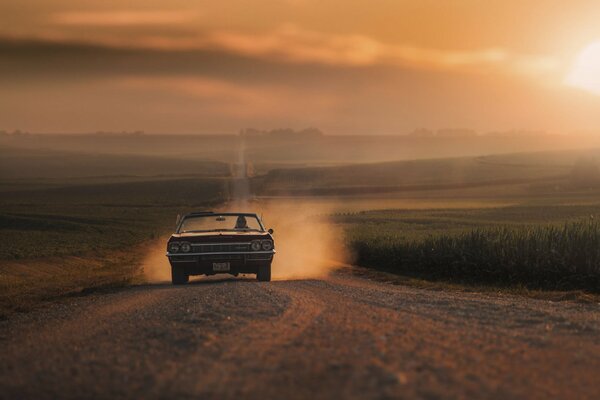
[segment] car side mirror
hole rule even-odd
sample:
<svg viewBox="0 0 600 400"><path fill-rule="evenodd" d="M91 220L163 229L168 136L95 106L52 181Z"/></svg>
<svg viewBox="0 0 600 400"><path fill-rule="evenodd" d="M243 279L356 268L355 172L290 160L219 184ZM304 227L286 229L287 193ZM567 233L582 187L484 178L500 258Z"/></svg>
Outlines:
<svg viewBox="0 0 600 400"><path fill-rule="evenodd" d="M268 233L271 234L275 233L274 232L274 230L272 229L268 229Z"/></svg>

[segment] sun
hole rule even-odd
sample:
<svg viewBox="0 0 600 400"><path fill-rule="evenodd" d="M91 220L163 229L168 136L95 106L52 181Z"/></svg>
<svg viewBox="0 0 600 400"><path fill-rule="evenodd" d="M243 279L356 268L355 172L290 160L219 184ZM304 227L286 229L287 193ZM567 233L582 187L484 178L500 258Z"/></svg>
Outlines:
<svg viewBox="0 0 600 400"><path fill-rule="evenodd" d="M566 79L566 83L571 86L599 95L600 95L600 41L596 41L583 49L578 56L573 66Z"/></svg>

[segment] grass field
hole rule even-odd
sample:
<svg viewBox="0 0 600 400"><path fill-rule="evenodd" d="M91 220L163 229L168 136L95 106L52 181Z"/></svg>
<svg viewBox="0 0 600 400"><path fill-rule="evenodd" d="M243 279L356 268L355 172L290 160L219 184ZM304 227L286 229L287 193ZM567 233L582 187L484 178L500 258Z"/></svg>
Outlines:
<svg viewBox="0 0 600 400"><path fill-rule="evenodd" d="M600 203L581 205L557 205L539 204L482 209L422 210L383 210L333 215L334 220L346 227L348 247L353 251L357 264L411 277L471 284L486 284L501 287L520 286L532 289L579 290L600 293Z"/></svg>
<svg viewBox="0 0 600 400"><path fill-rule="evenodd" d="M221 203L227 198L229 165L221 163L142 156L131 157L99 154L92 155L44 150L20 150L0 149L0 154L6 155L0 165L0 212L0 316L35 305L43 300L94 288L119 286L140 279L140 265L145 256L145 247L149 241L165 235L173 228L177 214L196 209L204 209Z"/></svg>
<svg viewBox="0 0 600 400"><path fill-rule="evenodd" d="M173 229L177 214L196 209L204 209L221 203L225 199L227 186L222 178L188 179L138 181L134 182L66 185L59 187L3 192L0 203L0 316L19 310L25 310L41 301L94 288L114 287L140 280L140 264L144 260L146 243L164 235Z"/></svg>
<svg viewBox="0 0 600 400"><path fill-rule="evenodd" d="M573 166L564 161L565 155L553 159L549 157L530 158L519 156L510 157L510 169L516 164L521 177L527 178L528 162L554 163L556 169L562 169L563 177L547 180L534 178L528 182L490 182L486 185L444 187L410 188L388 193L368 193L374 186L366 186L368 194L355 196L287 196L282 198L323 215L330 215L332 222L345 228L347 245L358 265L417 279L471 286L483 285L490 287L515 290L519 288L564 291L579 290L600 293L600 226L597 222L600 218L600 186L593 180L581 185L574 183ZM490 165L507 164L507 157L491 157ZM382 176L374 173L371 183L377 185ZM267 196L264 201L276 203L280 198ZM330 187L334 192L339 181L333 181ZM333 167L337 174L341 168Z"/></svg>
<svg viewBox="0 0 600 400"><path fill-rule="evenodd" d="M185 175L199 177L211 177L218 176L225 177L229 175L229 167L227 163L202 159L185 159L177 157L164 157L139 155L106 154L90 152L86 153L43 149L28 149L0 147L0 180L48 179L71 179L76 178L132 176L138 177L175 176Z"/></svg>
<svg viewBox="0 0 600 400"><path fill-rule="evenodd" d="M254 190L266 196L304 196L301 201L317 204L333 213L333 221L346 227L347 245L354 254L358 264L407 276L432 280L511 287L521 286L538 289L600 291L600 225L596 222L600 217L600 172L597 162L600 152L595 150L496 155L442 159L403 161L340 166L297 168L276 168L253 180Z"/></svg>
<svg viewBox="0 0 600 400"><path fill-rule="evenodd" d="M173 226L175 215L186 210L205 207L223 201L225 182L219 178L147 181L123 183L75 185L46 189L25 190L14 192L4 192L1 200L0 227L0 259L13 259L36 258L63 255L80 255L86 253L127 247L164 233L165 227Z"/></svg>
<svg viewBox="0 0 600 400"><path fill-rule="evenodd" d="M600 151L595 150L518 154L472 157L403 161L324 167L292 168L276 168L253 180L253 186L256 191L265 195L344 195L405 192L425 190L432 191L459 189L467 189L473 187L487 187L522 184L554 187L568 185L576 162L581 159L600 157Z"/></svg>
<svg viewBox="0 0 600 400"><path fill-rule="evenodd" d="M359 264L403 275L432 280L505 286L521 285L538 288L598 290L598 225L590 220L600 218L600 192L597 185L573 185L573 168L578 159L598 152L572 152L521 154L339 166L307 166L285 169L278 163L254 165L256 174L251 183L256 195L292 194L284 199L326 214L333 213L332 221L345 227L347 244ZM230 165L205 159L115 154L91 154L60 150L0 148L0 195L0 316L27 309L41 301L93 289L124 285L140 279L139 268L149 242L171 231L177 214L191 210L204 209L220 204L230 197ZM280 202L282 198L262 198L262 202Z"/></svg>

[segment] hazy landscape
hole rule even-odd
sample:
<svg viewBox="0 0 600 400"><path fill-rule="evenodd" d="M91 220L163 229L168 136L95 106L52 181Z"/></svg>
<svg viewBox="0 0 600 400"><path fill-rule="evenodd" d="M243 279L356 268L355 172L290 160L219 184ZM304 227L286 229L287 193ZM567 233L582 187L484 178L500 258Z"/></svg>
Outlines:
<svg viewBox="0 0 600 400"><path fill-rule="evenodd" d="M53 304L67 304L78 299L110 299L126 288L159 288L171 279L165 255L165 238L172 232L177 215L196 210L244 210L260 212L267 226L274 228L278 252L272 271L277 283L291 284L289 296L309 284L353 277L392 283L405 290L445 291L452 299L449 304L457 304L459 293L493 293L563 302L575 301L595 309L600 293L600 172L597 161L600 152L596 147L492 154L481 149L479 154L388 161L387 156L375 161L376 149L365 147L366 154L358 155L360 137L319 138L322 143L310 151L310 138L272 138L262 142L234 136L218 140L213 137L189 137L163 154L158 149L168 147L172 137L111 135L112 149L88 144L98 140L96 135L57 136L38 139L9 137L1 146L0 177L0 314L7 323L19 316L40 313ZM85 375L68 391L74 395L91 386ZM267 334L287 335L288 324L269 328ZM204 150L216 141L224 147L218 157ZM346 313L337 299L326 300L337 307L332 316ZM133 155L121 151L134 139L137 144ZM11 394L23 393L23 387L4 384ZM74 141L99 150L92 152L74 148ZM297 299L311 313L315 312L310 299ZM228 355L248 360L234 345ZM505 320L528 318L525 314L505 315ZM42 363L36 375L56 368ZM62 359L60 353L49 352L45 360ZM586 319L585 326L595 333L596 322ZM393 380L401 388L406 375L397 375ZM340 155L347 142L354 155ZM32 398L38 396L37 386L30 386ZM63 375L60 368L51 374L60 380ZM325 163L323 158L328 153L338 155ZM225 286L232 294L244 289ZM365 162L340 162L347 157ZM222 307L204 304L199 310ZM240 292L229 301L247 296ZM261 301L258 292L250 303ZM297 153L298 146L306 147L305 152ZM385 288L377 291L384 300ZM582 381L583 388L595 387ZM236 387L246 387L246 379ZM204 283L204 277L191 283ZM579 369L571 370L584 378ZM120 390L131 391L126 384Z"/></svg>
<svg viewBox="0 0 600 400"><path fill-rule="evenodd" d="M400 161L373 161L376 150L354 146L362 137L316 138L331 145L310 149L313 138L283 136L254 142L248 137L185 137L163 155L157 155L173 137L140 135L113 135L100 153L77 152L77 145L90 149L99 136L4 137L1 162L2 218L1 240L3 311L4 315L42 300L83 290L144 281L140 258L132 262L131 248L138 254L172 229L175 215L193 210L218 208L233 200L237 151L245 152L254 209L287 202L313 210L307 217L321 219L346 233L340 241L350 255L339 260L417 278L500 287L526 287L530 289L581 290L591 294L599 292L598 248L599 232L597 223L600 191L599 151L594 148L448 157ZM344 160L351 157L339 148L353 149L353 159L369 158L370 162L324 166L322 158L329 153ZM224 156L202 151L216 142L231 154ZM124 154L116 149L128 148L132 140L138 143L136 154ZM300 155L292 149L300 143L306 151ZM558 249L577 249L573 255ZM398 141L411 141L407 138L389 138Z"/></svg>
<svg viewBox="0 0 600 400"><path fill-rule="evenodd" d="M441 1L273 0L249 1L111 0L0 0L0 373L0 400L91 399L293 399L498 399L598 399L600 391L600 103L600 2L588 0L481 0Z"/></svg>

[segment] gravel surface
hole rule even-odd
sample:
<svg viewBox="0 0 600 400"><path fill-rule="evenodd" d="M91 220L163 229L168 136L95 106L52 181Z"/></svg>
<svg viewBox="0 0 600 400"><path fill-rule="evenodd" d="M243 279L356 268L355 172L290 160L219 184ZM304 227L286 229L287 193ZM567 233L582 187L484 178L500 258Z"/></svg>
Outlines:
<svg viewBox="0 0 600 400"><path fill-rule="evenodd" d="M600 305L569 302L551 302L512 296L436 291L387 284L339 274L325 280L304 280L261 283L248 279L201 279L181 288L165 284L139 286L112 293L74 298L0 322L0 399L173 398L255 399L334 398L382 399L389 398L485 398L596 399L600 397Z"/></svg>

